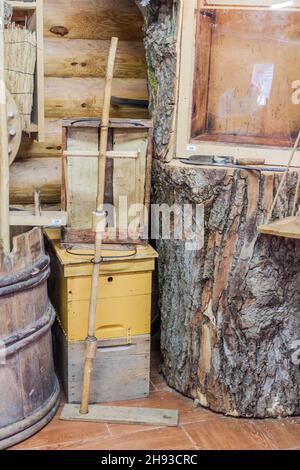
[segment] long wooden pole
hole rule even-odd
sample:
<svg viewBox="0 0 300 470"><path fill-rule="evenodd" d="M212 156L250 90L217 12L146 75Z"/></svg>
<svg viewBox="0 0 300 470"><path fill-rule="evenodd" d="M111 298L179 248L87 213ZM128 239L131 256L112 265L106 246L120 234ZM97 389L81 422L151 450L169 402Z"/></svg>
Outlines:
<svg viewBox="0 0 300 470"><path fill-rule="evenodd" d="M0 0L0 240L2 242L5 253L9 253L10 249L9 209L9 165L8 142L7 120L6 97L5 74L5 62L4 60L5 56L4 33L4 0Z"/></svg>
<svg viewBox="0 0 300 470"><path fill-rule="evenodd" d="M266 224L270 223L273 211L275 207L281 191L284 183L286 179L288 171L290 168L296 152L299 146L300 140L300 130L299 132L290 155L290 157L287 166L287 172L284 173L283 177L282 177L277 191L272 204L271 208L269 212L266 220ZM293 214L294 212L295 206L294 208L293 206Z"/></svg>
<svg viewBox="0 0 300 470"><path fill-rule="evenodd" d="M95 337L96 319L97 295L99 280L101 258L102 236L105 229L106 214L103 211L105 184L106 154L107 154L108 136L109 116L111 97L113 73L118 42L118 38L112 38L111 43L107 67L103 109L102 116L100 136L100 146L98 168L97 208L93 215L93 230L95 233L95 254L92 278L91 293L89 309L88 334L86 340L86 352L84 368L82 395L80 410L80 414L87 414L89 410L89 405L91 378L92 371L97 349L97 338Z"/></svg>

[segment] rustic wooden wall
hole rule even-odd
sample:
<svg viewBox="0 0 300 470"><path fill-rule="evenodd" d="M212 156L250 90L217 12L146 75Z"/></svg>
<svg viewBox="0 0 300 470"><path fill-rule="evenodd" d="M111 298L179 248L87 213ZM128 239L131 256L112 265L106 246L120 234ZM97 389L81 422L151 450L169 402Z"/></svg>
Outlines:
<svg viewBox="0 0 300 470"><path fill-rule="evenodd" d="M102 108L106 62L111 35L119 36L120 41L118 50L113 88L113 94L126 98L147 99L147 71L143 41L143 16L133 0L59 0L44 0L45 96L45 130L46 138L44 143L38 143L28 140L23 141L16 163L11 172L11 203L27 202L32 198L25 188L29 190L34 185L42 190L42 201L52 203L59 202L59 192L61 141L61 118L66 117L78 117L99 116ZM148 117L148 110L126 108L112 108L112 117ZM29 185L24 182L30 181Z"/></svg>

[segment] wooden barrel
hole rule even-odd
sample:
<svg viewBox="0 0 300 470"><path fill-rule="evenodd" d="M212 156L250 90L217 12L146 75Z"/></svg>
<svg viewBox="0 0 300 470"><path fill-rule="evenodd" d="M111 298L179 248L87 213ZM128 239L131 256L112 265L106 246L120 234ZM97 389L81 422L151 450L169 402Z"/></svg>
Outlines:
<svg viewBox="0 0 300 470"><path fill-rule="evenodd" d="M55 318L54 310L48 299L47 292L47 279L50 273L49 258L45 253L42 234L40 229L36 228L13 239L13 251L9 255L5 255L0 244L0 449L6 448L29 437L47 424L54 415L59 405L59 384L54 371L52 350L51 327Z"/></svg>

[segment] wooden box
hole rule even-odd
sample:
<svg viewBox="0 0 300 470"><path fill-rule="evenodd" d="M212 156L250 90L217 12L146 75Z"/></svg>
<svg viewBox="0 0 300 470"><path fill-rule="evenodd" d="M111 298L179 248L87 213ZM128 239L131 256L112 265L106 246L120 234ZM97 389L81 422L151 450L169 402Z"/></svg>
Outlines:
<svg viewBox="0 0 300 470"><path fill-rule="evenodd" d="M106 171L105 194L105 204L110 206L108 224L104 238L104 243L147 243L148 235L148 213L150 202L150 190L152 147L152 120L111 119L109 127L109 138ZM63 152L62 187L62 210L68 212L68 226L63 229L62 234L63 241L70 244L94 243L95 236L92 230L92 213L96 207L98 163L100 132L100 119L92 119L67 119L63 121ZM138 211L133 207L139 205Z"/></svg>
<svg viewBox="0 0 300 470"><path fill-rule="evenodd" d="M126 337L100 341L98 343L98 347L92 375L91 396L90 403L99 403L116 401L147 397L149 393L150 347L150 335L133 336L129 344ZM55 345L55 360L57 369L60 375L68 403L79 403L81 400L84 356L84 341L74 342L68 341L59 325L56 325L54 337Z"/></svg>
<svg viewBox="0 0 300 470"><path fill-rule="evenodd" d="M132 249L125 247L127 251L111 251L108 246L103 253L104 260L100 267L100 280L96 318L96 337L101 340L122 337L128 338L129 343L131 337L150 334L151 316L152 272L155 266L156 251L150 246L138 245ZM89 250L67 250L61 243L58 230L50 229L45 232L48 240L48 248L51 258L51 276L49 284L49 294L57 313L61 326L69 341L81 341L85 339L87 331L91 278L93 267L92 261L93 253ZM110 259L111 255L117 259Z"/></svg>

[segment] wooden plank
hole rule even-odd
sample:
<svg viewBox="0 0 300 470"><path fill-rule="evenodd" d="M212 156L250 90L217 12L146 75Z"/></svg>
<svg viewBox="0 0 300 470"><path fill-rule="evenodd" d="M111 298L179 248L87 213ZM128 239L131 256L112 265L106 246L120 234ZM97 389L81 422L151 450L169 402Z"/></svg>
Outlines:
<svg viewBox="0 0 300 470"><path fill-rule="evenodd" d="M257 227L258 232L264 234L268 234L274 236L284 237L296 239L300 239L300 217L296 216L286 217L286 218L275 221L268 224L261 225Z"/></svg>
<svg viewBox="0 0 300 470"><path fill-rule="evenodd" d="M98 341L97 348L97 354L93 371L93 379L91 389L91 403L97 403L146 397L149 395L150 353L150 335L132 336L130 345L126 336L109 340ZM81 393L84 351L84 341L74 342L68 342L60 327L57 327L55 333L56 340L59 345L59 350L63 351L64 363L61 365L61 352L59 356L57 365L61 375L68 402L71 403L79 403L81 398Z"/></svg>
<svg viewBox="0 0 300 470"><path fill-rule="evenodd" d="M10 252L10 246L9 211L9 164L8 141L7 116L6 93L4 61L5 56L4 35L4 2L1 2L0 7L0 188L1 192L0 197L0 241L6 254Z"/></svg>
<svg viewBox="0 0 300 470"><path fill-rule="evenodd" d="M73 116L80 117L92 117L101 114L103 104L105 80L101 78L61 78L49 77L45 79L45 112L47 117L56 118L61 118ZM113 94L125 98L148 99L147 80L143 79L115 79L113 82ZM140 118L148 118L148 110L137 108L111 106L111 117Z"/></svg>
<svg viewBox="0 0 300 470"><path fill-rule="evenodd" d="M121 158L136 159L139 157L139 153L136 151L125 151L118 150L120 151L116 151L110 150L112 151L107 151L107 158L116 159ZM67 151L63 152L64 156L79 157L94 157L98 158L99 156L99 152L84 150L76 150L72 151Z"/></svg>
<svg viewBox="0 0 300 470"><path fill-rule="evenodd" d="M177 426L179 417L178 410L166 409L145 408L129 407L95 405L90 407L88 415L83 415L79 413L79 406L68 404L64 406L60 419L62 420L85 421L97 422L133 424L156 426L167 426L172 427Z"/></svg>
<svg viewBox="0 0 300 470"><path fill-rule="evenodd" d="M45 76L50 77L105 77L106 63L110 41L103 40L69 39L45 38ZM114 77L117 78L147 78L147 70L144 47L142 41L119 41Z"/></svg>
<svg viewBox="0 0 300 470"><path fill-rule="evenodd" d="M12 9L21 10L35 10L37 6L37 2L31 1L33 2L16 1L6 0L4 0L14 8Z"/></svg>
<svg viewBox="0 0 300 470"><path fill-rule="evenodd" d="M46 227L55 226L53 227L63 226L67 224L67 213L60 211L43 211L38 215L34 214L29 211L10 211L9 216L10 226L42 226Z"/></svg>
<svg viewBox="0 0 300 470"><path fill-rule="evenodd" d="M63 35L68 38L79 39L102 39L107 40L114 36L118 36L120 40L138 41L142 41L143 37L142 27L143 23L142 16L138 8L133 1L123 0L95 0L91 1L83 0L78 0L75 2L71 0L48 0L45 2L44 19L45 37L59 37Z"/></svg>
<svg viewBox="0 0 300 470"><path fill-rule="evenodd" d="M43 0L36 0L36 28L37 50L36 75L36 96L38 135L38 141L43 142L45 138L45 121L44 123L45 115L44 90L44 40L43 17L43 7L44 3Z"/></svg>
<svg viewBox="0 0 300 470"><path fill-rule="evenodd" d="M201 45L200 51L196 51L193 93L193 104L194 102L192 118L192 137L196 136L206 128L208 97L208 90L211 56L211 48L212 30L214 15L210 12L197 11L196 16L196 37Z"/></svg>
<svg viewBox="0 0 300 470"><path fill-rule="evenodd" d="M121 230L117 228L113 227L111 228L107 228L103 236L103 243L108 244L125 245L123 244L140 245L148 245L148 227L146 231L147 233L142 238L140 231L136 232L132 227L129 234L127 230ZM85 245L94 245L95 241L95 235L91 228L90 229L86 228L82 229L71 228L67 226L62 228L62 238L65 245L71 247L87 244Z"/></svg>

